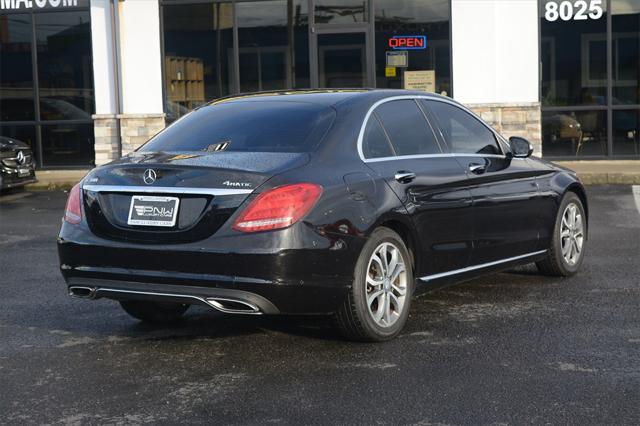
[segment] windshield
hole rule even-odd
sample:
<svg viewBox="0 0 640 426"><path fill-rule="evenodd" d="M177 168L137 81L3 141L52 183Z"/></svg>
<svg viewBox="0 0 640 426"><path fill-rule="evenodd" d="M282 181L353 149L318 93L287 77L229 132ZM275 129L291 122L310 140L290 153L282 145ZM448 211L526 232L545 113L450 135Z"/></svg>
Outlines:
<svg viewBox="0 0 640 426"><path fill-rule="evenodd" d="M178 120L161 132L140 148L138 152L164 151L185 152L200 151L210 152L223 151L260 152L310 152L315 148L331 125L335 116L335 111L330 107L308 103L283 101L269 101L249 102L245 101L215 104L203 107Z"/></svg>

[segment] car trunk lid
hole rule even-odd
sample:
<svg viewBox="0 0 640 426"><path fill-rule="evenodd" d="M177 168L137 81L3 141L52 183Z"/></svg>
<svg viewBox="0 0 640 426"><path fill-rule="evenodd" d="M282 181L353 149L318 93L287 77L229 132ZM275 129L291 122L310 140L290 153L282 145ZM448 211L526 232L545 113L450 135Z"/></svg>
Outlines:
<svg viewBox="0 0 640 426"><path fill-rule="evenodd" d="M118 240L148 243L173 243L197 241L211 236L226 222L253 191L273 176L286 170L305 164L308 160L308 154L223 152L213 153L186 153L147 152L133 154L90 173L83 182L84 205L88 223L93 232L102 237ZM161 219L156 222L135 219L142 219ZM149 215L142 217L148 209Z"/></svg>

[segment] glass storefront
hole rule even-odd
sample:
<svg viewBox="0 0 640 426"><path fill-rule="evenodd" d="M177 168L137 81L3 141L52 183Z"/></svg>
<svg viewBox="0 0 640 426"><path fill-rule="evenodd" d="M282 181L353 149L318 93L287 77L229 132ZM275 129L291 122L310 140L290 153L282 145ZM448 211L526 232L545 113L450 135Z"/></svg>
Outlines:
<svg viewBox="0 0 640 426"><path fill-rule="evenodd" d="M207 99L222 97L234 92L233 71L233 58L227 53L233 49L233 5L229 3L219 3L215 4L200 4L165 6L163 12L165 68L165 109L168 121L172 121L201 104Z"/></svg>
<svg viewBox="0 0 640 426"><path fill-rule="evenodd" d="M359 88L367 86L366 37L365 33L329 33L327 34L319 34L317 38L319 87L324 88Z"/></svg>
<svg viewBox="0 0 640 426"><path fill-rule="evenodd" d="M405 71L433 70L435 85L434 92L452 96L451 73L450 10L450 0L376 0L375 5L376 87L383 88L403 88L403 77ZM389 40L393 37L399 35L426 35L426 49L406 50L408 57L407 67L398 67L395 76L386 76L387 66L386 53L389 49Z"/></svg>
<svg viewBox="0 0 640 426"><path fill-rule="evenodd" d="M308 62L308 35L306 2L302 1L290 2L283 0L263 2L243 2L236 5L238 36L239 74L239 91L244 93L249 92L284 89L294 87L305 87L309 80Z"/></svg>
<svg viewBox="0 0 640 426"><path fill-rule="evenodd" d="M451 8L450 0L307 0L219 1L197 2L166 0L162 3L162 26L165 67L165 109L168 121L172 121L208 100L232 94L296 88L403 88L406 72L417 72L418 81L425 81L429 90L452 96L451 73L450 18ZM395 46L389 40L407 37L420 38L424 43L412 49Z"/></svg>
<svg viewBox="0 0 640 426"><path fill-rule="evenodd" d="M172 121L206 101L235 93L309 87L308 9L306 0L277 0L267 1L204 3L185 4L167 3L162 7L165 68L165 109L167 113L167 121ZM237 36L237 53L233 43Z"/></svg>
<svg viewBox="0 0 640 426"><path fill-rule="evenodd" d="M580 1L556 0L540 0L541 86L543 156L550 157L605 158L614 157L640 157L640 145L638 119L640 111L640 3L636 0L588 0Z"/></svg>
<svg viewBox="0 0 640 426"><path fill-rule="evenodd" d="M95 107L93 84L92 55L90 17L88 2L79 1L77 8L66 8L64 12L53 9L48 10L3 12L0 16L0 51L2 58L0 65L0 135L12 137L31 145L39 167L43 168L92 166L94 159L94 143L92 115Z"/></svg>
<svg viewBox="0 0 640 426"><path fill-rule="evenodd" d="M314 22L317 24L348 24L358 22L360 23L367 22L369 17L368 9L369 3L367 0L314 0Z"/></svg>
<svg viewBox="0 0 640 426"><path fill-rule="evenodd" d="M451 0L160 0L164 109L169 123L210 100L234 94L276 90L316 88L405 88L453 95L451 41ZM540 99L542 106L542 153L547 158L640 158L640 0L539 0L540 44ZM27 8L28 2L4 2L0 14L0 135L13 137L31 145L40 168L85 167L94 164L93 114L95 109L89 0L73 2L44 2L44 7Z"/></svg>

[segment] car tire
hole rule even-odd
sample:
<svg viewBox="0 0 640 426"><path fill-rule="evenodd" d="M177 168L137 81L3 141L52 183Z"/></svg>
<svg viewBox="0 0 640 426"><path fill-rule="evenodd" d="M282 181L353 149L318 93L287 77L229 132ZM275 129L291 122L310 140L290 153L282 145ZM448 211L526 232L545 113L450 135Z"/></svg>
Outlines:
<svg viewBox="0 0 640 426"><path fill-rule="evenodd" d="M558 211L553 232L551 244L546 258L536 263L539 272L545 275L563 277L573 276L579 269L583 261L587 238L587 222L584 207L579 197L573 192L567 192L563 198Z"/></svg>
<svg viewBox="0 0 640 426"><path fill-rule="evenodd" d="M381 227L374 230L361 252L355 267L354 281L342 306L335 315L336 324L342 335L347 339L356 341L377 342L389 340L397 336L404 327L407 320L414 287L413 268L410 255L401 237L390 228Z"/></svg>
<svg viewBox="0 0 640 426"><path fill-rule="evenodd" d="M188 309L190 305L184 304L144 301L131 300L119 301L122 308L131 316L144 322L164 324L174 322L180 319Z"/></svg>

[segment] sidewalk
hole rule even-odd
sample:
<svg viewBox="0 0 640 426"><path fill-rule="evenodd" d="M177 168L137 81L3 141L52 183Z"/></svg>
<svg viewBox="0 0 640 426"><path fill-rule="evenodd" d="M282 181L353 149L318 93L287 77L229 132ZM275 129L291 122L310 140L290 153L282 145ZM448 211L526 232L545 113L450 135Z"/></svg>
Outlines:
<svg viewBox="0 0 640 426"><path fill-rule="evenodd" d="M557 164L576 171L584 183L589 185L600 184L640 184L640 160L604 160L602 161L558 161ZM80 181L89 170L46 170L37 172L38 183L26 186L29 190L38 190L70 189L76 183Z"/></svg>
<svg viewBox="0 0 640 426"><path fill-rule="evenodd" d="M556 161L557 164L576 171L583 183L591 185L600 184L640 184L640 160L603 160L601 161Z"/></svg>

